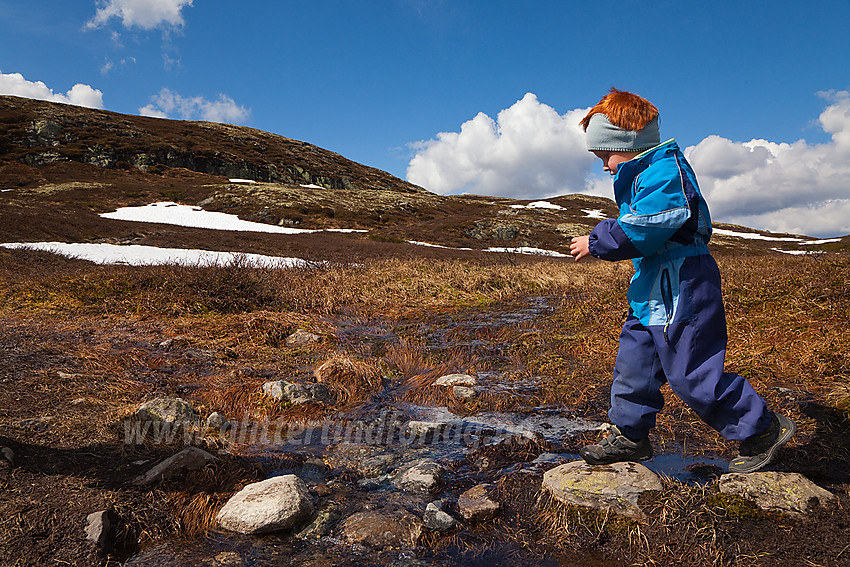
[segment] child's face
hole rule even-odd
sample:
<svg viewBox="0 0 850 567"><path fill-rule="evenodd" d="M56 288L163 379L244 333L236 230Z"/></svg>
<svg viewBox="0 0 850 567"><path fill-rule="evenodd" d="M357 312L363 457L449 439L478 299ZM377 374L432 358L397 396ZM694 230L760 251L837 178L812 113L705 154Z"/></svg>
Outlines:
<svg viewBox="0 0 850 567"><path fill-rule="evenodd" d="M592 153L602 160L603 164L603 171L607 172L612 175L616 175L619 164L630 160L640 152L615 152L594 150Z"/></svg>

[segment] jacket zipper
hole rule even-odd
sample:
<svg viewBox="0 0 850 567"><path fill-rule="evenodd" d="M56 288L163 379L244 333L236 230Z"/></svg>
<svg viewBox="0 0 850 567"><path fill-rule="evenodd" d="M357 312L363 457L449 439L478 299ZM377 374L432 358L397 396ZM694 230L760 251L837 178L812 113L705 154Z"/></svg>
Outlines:
<svg viewBox="0 0 850 567"><path fill-rule="evenodd" d="M669 343L668 332L668 328L671 322L673 315L673 304L672 287L668 268L664 269L661 274L660 289L666 313L666 322L663 331L665 342Z"/></svg>

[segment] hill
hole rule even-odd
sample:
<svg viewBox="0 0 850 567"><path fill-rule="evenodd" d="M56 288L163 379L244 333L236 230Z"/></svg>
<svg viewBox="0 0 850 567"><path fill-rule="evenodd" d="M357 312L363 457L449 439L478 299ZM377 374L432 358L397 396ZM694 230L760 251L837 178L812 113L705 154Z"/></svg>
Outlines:
<svg viewBox="0 0 850 567"><path fill-rule="evenodd" d="M478 196L440 196L377 169L360 164L315 145L250 128L217 123L181 121L135 116L3 95L0 101L0 242L108 242L192 247L201 239L207 248L319 259L331 259L392 254L415 255L464 255L455 248L534 248L567 254L570 237L588 232L601 216L614 216L617 212L612 200L580 195L560 196L542 203ZM318 247L316 238L290 237L221 233L176 227L107 220L97 215L123 207L144 205L159 201L172 201L236 215L243 219L272 225L310 229L341 228L369 231L359 235L324 234ZM800 246L793 235L765 235L747 228L726 227L714 238L715 251L762 252L778 247L792 251L848 247L848 241ZM437 244L448 248L412 247L407 241Z"/></svg>

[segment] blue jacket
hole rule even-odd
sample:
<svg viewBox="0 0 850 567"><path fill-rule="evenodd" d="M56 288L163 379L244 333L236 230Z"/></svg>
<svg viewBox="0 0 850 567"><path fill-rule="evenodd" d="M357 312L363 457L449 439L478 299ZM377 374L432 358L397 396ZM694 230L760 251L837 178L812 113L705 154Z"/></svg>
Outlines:
<svg viewBox="0 0 850 567"><path fill-rule="evenodd" d="M615 199L619 209L619 218L601 221L590 234L589 249L593 256L607 260L633 259L635 271L627 294L632 312L644 325L668 325L684 316L676 317L681 284L680 275L686 258L710 253L707 246L711 233L711 222L707 206L699 190L695 174L674 140L670 140L620 164L613 182Z"/></svg>

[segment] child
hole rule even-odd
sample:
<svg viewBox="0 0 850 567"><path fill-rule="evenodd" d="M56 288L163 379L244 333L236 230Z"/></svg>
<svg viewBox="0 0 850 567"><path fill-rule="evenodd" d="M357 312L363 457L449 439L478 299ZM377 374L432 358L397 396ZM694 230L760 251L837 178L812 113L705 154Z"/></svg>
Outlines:
<svg viewBox="0 0 850 567"><path fill-rule="evenodd" d="M609 261L632 259L636 271L628 288L629 314L620 335L620 346L613 373L609 418L615 427L601 442L581 449L581 457L590 464L647 460L654 454L647 437L664 402L660 389L664 382L710 426L728 439L741 441L739 455L729 465L730 472L751 472L766 466L797 429L792 420L768 410L765 403L743 376L723 372L727 335L719 270L707 247L712 230L708 208L699 190L694 173L674 140L660 144L657 107L639 96L612 88L580 122L586 133L587 148L603 161L603 170L611 174L620 217L601 221L588 236L572 238L571 253L576 262L589 255Z"/></svg>

